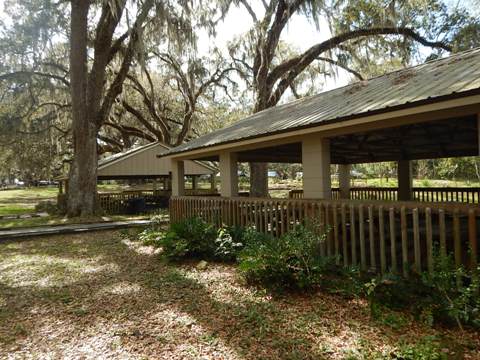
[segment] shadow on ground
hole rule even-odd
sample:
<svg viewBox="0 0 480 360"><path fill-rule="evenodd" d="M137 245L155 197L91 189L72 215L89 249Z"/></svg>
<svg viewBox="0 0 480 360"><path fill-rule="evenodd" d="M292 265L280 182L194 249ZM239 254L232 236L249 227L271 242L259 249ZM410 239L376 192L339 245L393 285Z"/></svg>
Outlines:
<svg viewBox="0 0 480 360"><path fill-rule="evenodd" d="M163 264L153 250L121 238L117 232L100 232L0 244L0 353L21 357L27 354L37 357L95 357L99 354L127 358L147 357L171 359L200 358L223 359L295 359L370 358L377 352L388 354L400 341L412 341L422 335L440 334L411 322L397 329L373 322L369 319L368 310L363 302L326 294L273 298L261 291L245 287L238 278L233 267L219 264L211 265L204 271L197 271L193 264L171 265ZM444 331L441 336L454 339L456 333ZM452 356L462 358L462 352L458 348ZM467 336L469 346L479 346L470 341Z"/></svg>

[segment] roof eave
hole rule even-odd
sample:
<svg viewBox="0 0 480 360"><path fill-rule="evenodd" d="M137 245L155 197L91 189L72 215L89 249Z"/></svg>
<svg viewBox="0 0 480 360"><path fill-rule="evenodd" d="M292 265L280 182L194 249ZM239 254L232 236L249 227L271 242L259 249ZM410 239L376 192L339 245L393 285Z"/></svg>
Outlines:
<svg viewBox="0 0 480 360"><path fill-rule="evenodd" d="M237 143L244 141L265 138L271 136L302 130L317 128L320 130L325 126L365 117L391 113L395 111L408 109L420 106L444 102L449 100L453 100L478 95L480 95L480 88L475 89L458 93L455 92L450 94L433 98L429 98L414 102L410 102L392 107L386 107L381 109L354 114L347 116L323 121L320 123L316 123L284 129L267 133L221 142L215 144L207 145L191 149L175 151L175 147L163 154L158 154L157 158L174 156L189 153L195 154L197 152L209 149L213 152L216 147Z"/></svg>

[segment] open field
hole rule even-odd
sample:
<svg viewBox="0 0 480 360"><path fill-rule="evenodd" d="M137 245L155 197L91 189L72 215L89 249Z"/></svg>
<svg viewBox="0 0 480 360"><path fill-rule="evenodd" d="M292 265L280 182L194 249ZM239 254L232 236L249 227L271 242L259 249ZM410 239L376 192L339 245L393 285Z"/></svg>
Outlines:
<svg viewBox="0 0 480 360"><path fill-rule="evenodd" d="M0 358L77 358L227 359L389 359L394 352L426 354L422 359L480 359L480 338L477 333L452 329L433 329L416 321L406 314L390 312L381 321L370 318L368 305L364 300L320 292L310 295L271 296L263 291L248 287L241 281L234 266L211 264L203 271L196 270L195 264L166 264L160 261L154 249L124 238L120 232L100 232L23 241L0 243Z"/></svg>
<svg viewBox="0 0 480 360"><path fill-rule="evenodd" d="M4 190L0 191L0 215L20 214L33 212L36 204L40 201L45 200L54 200L58 192L57 187L38 187L34 188L28 188L8 190Z"/></svg>

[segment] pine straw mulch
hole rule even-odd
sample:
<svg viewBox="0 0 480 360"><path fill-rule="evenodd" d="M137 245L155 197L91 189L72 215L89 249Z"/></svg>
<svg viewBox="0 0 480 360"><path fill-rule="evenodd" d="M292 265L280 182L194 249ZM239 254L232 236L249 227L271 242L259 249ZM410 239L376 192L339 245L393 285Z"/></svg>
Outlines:
<svg viewBox="0 0 480 360"><path fill-rule="evenodd" d="M239 278L234 266L211 264L203 271L196 270L195 264L169 265L161 262L153 249L122 238L118 232L99 232L0 243L0 358L100 358L207 359L328 359L389 357L400 343L415 343L432 336L440 341L449 358L480 358L480 336L472 331L463 333L455 329L429 328L403 314L393 314L393 319L401 318L401 324L371 320L366 302L360 299L347 299L338 295L322 293L273 297L263 291L247 287Z"/></svg>

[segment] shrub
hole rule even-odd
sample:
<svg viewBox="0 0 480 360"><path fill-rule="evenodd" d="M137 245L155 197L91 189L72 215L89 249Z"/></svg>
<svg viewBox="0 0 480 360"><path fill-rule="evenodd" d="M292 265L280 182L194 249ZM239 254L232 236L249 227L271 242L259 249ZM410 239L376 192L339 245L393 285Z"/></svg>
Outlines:
<svg viewBox="0 0 480 360"><path fill-rule="evenodd" d="M145 229L145 230L141 232L138 236L138 238L144 245L149 246L160 247L161 245L162 239L164 235L164 232L155 231L151 229Z"/></svg>
<svg viewBox="0 0 480 360"><path fill-rule="evenodd" d="M436 322L456 324L462 329L462 324L468 324L480 328L480 305L478 273L476 277L474 272L468 272L461 268L456 268L451 257L437 255L434 259L434 272L415 276L405 279L398 276L390 275L375 279L366 285L372 316L376 317L383 306L396 309L409 309L415 315L426 323L432 325Z"/></svg>
<svg viewBox="0 0 480 360"><path fill-rule="evenodd" d="M265 235L248 232L244 235L245 247L239 254L240 270L248 282L259 284L276 289L294 288L299 289L310 288L320 283L324 274L333 263L331 258L320 256L320 246L326 236L317 234L312 227L299 226L279 239Z"/></svg>
<svg viewBox="0 0 480 360"><path fill-rule="evenodd" d="M215 257L220 260L227 261L235 261L240 250L243 249L244 244L243 239L244 231L242 228L235 226L231 227L223 227L218 230L217 235L215 242Z"/></svg>
<svg viewBox="0 0 480 360"><path fill-rule="evenodd" d="M189 218L176 223L171 224L170 228L159 241L159 245L162 247L164 256L171 259L179 259L187 257L191 257L214 258L215 254L215 240L217 236L217 232L213 225L207 223L199 218Z"/></svg>

